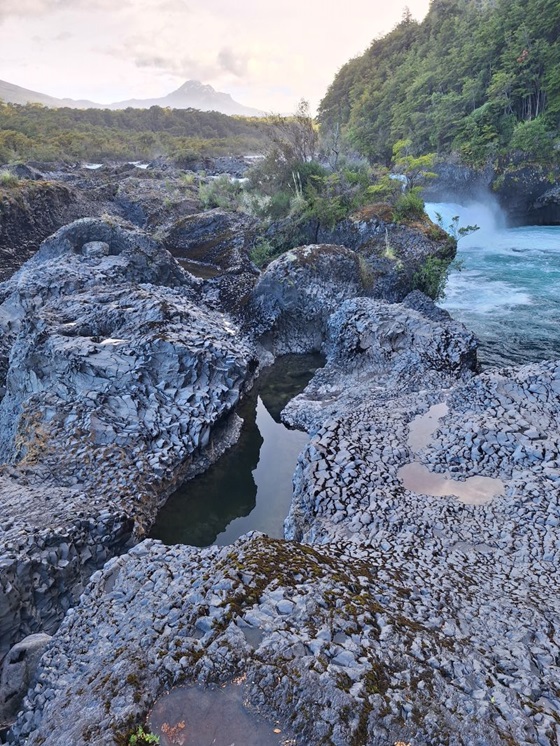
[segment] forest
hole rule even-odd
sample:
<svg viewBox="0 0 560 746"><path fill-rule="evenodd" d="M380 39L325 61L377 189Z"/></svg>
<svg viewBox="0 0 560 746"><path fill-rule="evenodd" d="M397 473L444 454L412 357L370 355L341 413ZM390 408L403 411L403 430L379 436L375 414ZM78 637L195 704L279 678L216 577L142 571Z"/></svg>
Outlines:
<svg viewBox="0 0 560 746"><path fill-rule="evenodd" d="M148 109L129 109L113 111L100 109L47 108L39 104L8 104L0 102L0 163L35 160L40 161L154 159L158 156L168 156L185 166L202 156L231 155L262 151L265 137L266 123L259 119L227 116L222 113L162 108L155 106Z"/></svg>
<svg viewBox="0 0 560 746"><path fill-rule="evenodd" d="M411 139L416 153L458 154L463 163L476 166L492 160L521 156L526 160L548 163L559 158L560 82L560 2L556 0L432 0L428 14L422 23L417 23L406 9L401 22L387 36L373 41L364 54L351 60L340 69L320 105L318 118L324 133L347 142L372 161L389 163L395 141Z"/></svg>

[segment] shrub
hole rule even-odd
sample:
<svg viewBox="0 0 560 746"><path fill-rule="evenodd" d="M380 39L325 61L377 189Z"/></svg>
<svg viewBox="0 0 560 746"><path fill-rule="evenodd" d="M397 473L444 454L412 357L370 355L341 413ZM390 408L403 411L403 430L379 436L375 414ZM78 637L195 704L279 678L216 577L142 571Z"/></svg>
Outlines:
<svg viewBox="0 0 560 746"><path fill-rule="evenodd" d="M250 259L259 267L261 267L273 258L279 253L278 251L271 242L265 239L260 239L250 251Z"/></svg>
<svg viewBox="0 0 560 746"><path fill-rule="evenodd" d="M12 187L18 184L19 180L17 176L9 171L5 170L0 170L0 186L5 188Z"/></svg>
<svg viewBox="0 0 560 746"><path fill-rule="evenodd" d="M128 742L128 746L146 746L155 744L159 744L160 740L159 736L154 735L148 731L145 731L143 727L139 725L134 732L129 735Z"/></svg>
<svg viewBox="0 0 560 746"><path fill-rule="evenodd" d="M435 301L442 300L445 296L445 288L451 269L456 269L460 271L463 265L460 260L449 261L451 260L432 256L427 258L423 264L413 275L413 289L418 289L424 293Z"/></svg>
<svg viewBox="0 0 560 746"><path fill-rule="evenodd" d="M208 209L215 208L219 208L236 211L240 208L243 189L242 185L237 181L233 180L228 176L224 174L204 183L201 183L199 187L199 198L204 208Z"/></svg>
<svg viewBox="0 0 560 746"><path fill-rule="evenodd" d="M400 195L395 204L393 212L393 218L395 222L404 222L424 218L424 202L420 195L420 188L415 188Z"/></svg>

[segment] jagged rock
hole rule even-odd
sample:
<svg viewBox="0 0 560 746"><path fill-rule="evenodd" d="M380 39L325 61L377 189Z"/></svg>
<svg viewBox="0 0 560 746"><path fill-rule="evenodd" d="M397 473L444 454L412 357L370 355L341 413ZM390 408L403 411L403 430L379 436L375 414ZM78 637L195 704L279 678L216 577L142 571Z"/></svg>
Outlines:
<svg viewBox="0 0 560 746"><path fill-rule="evenodd" d="M560 223L560 208L550 184L558 180L559 172L557 167L549 165L528 164L525 158L520 155L507 163L489 163L481 169L474 169L452 161L445 161L435 165L434 170L439 176L423 186L423 196L428 201L451 201L478 202L488 195L497 200L511 225L555 225Z"/></svg>
<svg viewBox="0 0 560 746"><path fill-rule="evenodd" d="M163 245L176 257L214 265L224 270L232 270L248 263L248 253L253 244L258 221L240 213L229 213L217 208L209 211L186 217L176 222L162 237Z"/></svg>
<svg viewBox="0 0 560 746"><path fill-rule="evenodd" d="M259 279L245 313L246 324L254 336L260 339L267 348L278 354L318 351L322 349L326 331L327 320L331 314L345 299L364 294L369 291L370 277L356 253L342 246L312 245L288 251L269 265Z"/></svg>
<svg viewBox="0 0 560 746"><path fill-rule="evenodd" d="M102 208L65 185L26 178L18 184L0 189L0 280L6 279L26 261L37 249L41 241L61 226L79 217L89 214L99 214Z"/></svg>
<svg viewBox="0 0 560 746"><path fill-rule="evenodd" d="M204 295L206 303L216 309L238 315L242 313L260 272L250 259L249 253L257 237L258 221L240 213L228 213L218 208L184 218L174 223L162 237L163 243L185 268L197 275L205 278Z"/></svg>
<svg viewBox="0 0 560 746"><path fill-rule="evenodd" d="M74 603L90 573L130 541L133 530L140 535L150 524L159 505L178 482L208 462L208 452L217 458L239 428L234 409L257 364L251 348L242 340L230 319L197 305L198 282L178 266L174 259L144 234L99 220L83 220L67 226L42 244L40 252L0 289L0 325L9 357L5 395L0 405L0 458L8 465L0 469L2 535L0 545L6 560L0 604L0 649L5 649L22 635L40 629L53 632L70 603Z"/></svg>
<svg viewBox="0 0 560 746"><path fill-rule="evenodd" d="M318 233L319 242L341 244L359 253L365 262L364 267L370 277L371 290L369 294L374 297L392 302L399 302L417 286L419 272L427 260L432 259L450 261L454 258L456 250L455 242L428 220L416 221L412 226L404 224L395 224L392 220L390 206L381 204L365 207L338 223L332 228L321 228Z"/></svg>
<svg viewBox="0 0 560 746"><path fill-rule="evenodd" d="M425 296L417 292L409 298L409 305L389 304L369 298L358 298L344 301L328 321L323 350L327 356L327 366L318 370L304 391L287 405L281 417L290 426L313 430L328 418L348 411L366 401L382 402L405 393L430 389L436 391L447 388L459 380L471 378L476 368L476 339L462 324L452 321L447 314L437 312L433 303ZM422 313L411 309L410 305L422 308Z"/></svg>
<svg viewBox="0 0 560 746"><path fill-rule="evenodd" d="M533 207L539 218L538 223L545 225L556 225L560 224L560 185L556 185L548 190L543 194L539 196L535 202Z"/></svg>
<svg viewBox="0 0 560 746"><path fill-rule="evenodd" d="M541 611L540 599L497 597L484 576L493 560L481 553L438 556L430 544L407 542L403 548L392 538L387 551L346 541L313 547L251 535L226 548L164 547L150 540L111 562L94 576L78 607L67 617L42 660L37 681L7 742L12 746L38 746L46 739L51 746L70 746L90 740L101 746L111 746L116 735L124 737L169 688L182 684L243 686L245 702L296 735L288 742L300 746L363 743L379 746L400 742L431 746L448 737L458 746L514 743L525 746L554 744L556 696L551 686L549 662L558 652L558 642L530 630L543 629L548 609ZM553 594L544 587L545 606Z"/></svg>
<svg viewBox="0 0 560 746"><path fill-rule="evenodd" d="M152 231L167 229L172 223L185 217L199 212L201 208L200 202L194 188L186 184L177 173L171 175L166 173L165 178L156 172L151 171L142 172L132 166L132 173L123 179L119 179L114 199L115 205L121 210L124 217L139 227Z"/></svg>
<svg viewBox="0 0 560 746"><path fill-rule="evenodd" d="M3 662L0 678L0 725L11 720L19 709L35 674L40 659L46 647L52 638L49 634L38 633L27 637L10 649Z"/></svg>

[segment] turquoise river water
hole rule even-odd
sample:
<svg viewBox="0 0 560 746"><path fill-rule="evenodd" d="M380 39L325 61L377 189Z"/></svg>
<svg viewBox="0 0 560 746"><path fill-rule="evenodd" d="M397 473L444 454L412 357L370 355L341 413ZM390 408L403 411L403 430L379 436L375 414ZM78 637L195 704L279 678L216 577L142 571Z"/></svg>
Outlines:
<svg viewBox="0 0 560 746"><path fill-rule="evenodd" d="M426 204L427 212L433 220L439 214L444 228L452 224L452 217L459 215L459 226L479 225L479 230L459 240L457 257L462 264L462 269L451 271L442 306L456 319L462 322L476 334L481 344L478 357L483 367L499 366L560 358L560 226L530 226L507 228L498 211L489 203L466 206L450 203Z"/></svg>

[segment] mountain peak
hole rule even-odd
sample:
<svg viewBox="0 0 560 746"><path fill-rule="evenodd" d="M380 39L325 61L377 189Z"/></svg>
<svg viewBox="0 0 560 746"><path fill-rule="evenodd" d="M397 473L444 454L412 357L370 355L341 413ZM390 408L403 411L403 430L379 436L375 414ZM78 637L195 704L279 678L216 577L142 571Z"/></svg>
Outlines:
<svg viewBox="0 0 560 746"><path fill-rule="evenodd" d="M215 89L211 85L203 83L197 80L188 80L184 83L170 95L178 93L198 93L202 92L207 93L216 93Z"/></svg>
<svg viewBox="0 0 560 746"><path fill-rule="evenodd" d="M188 80L177 89L163 97L150 99L134 99L105 105L89 101L76 101L69 99L58 99L8 83L0 80L0 100L21 104L37 102L50 107L99 108L116 109L131 108L148 108L152 106L157 106L181 109L191 108L206 111L215 111L230 115L263 116L264 112L240 104L233 99L230 94L217 91L210 85L194 80Z"/></svg>

